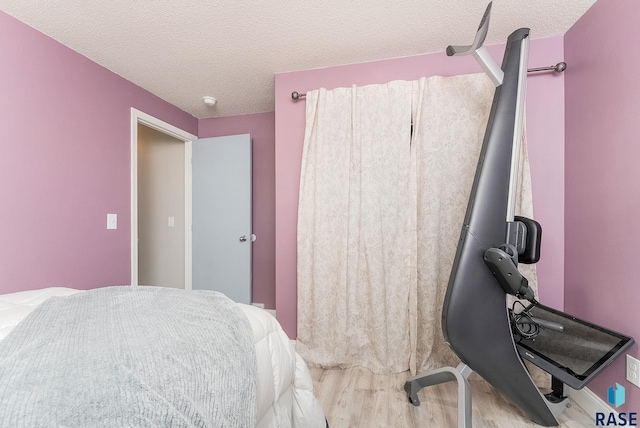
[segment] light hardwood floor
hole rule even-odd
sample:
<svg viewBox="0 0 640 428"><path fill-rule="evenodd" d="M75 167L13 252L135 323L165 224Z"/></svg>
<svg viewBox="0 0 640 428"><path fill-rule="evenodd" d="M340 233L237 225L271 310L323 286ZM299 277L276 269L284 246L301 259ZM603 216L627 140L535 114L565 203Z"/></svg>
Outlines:
<svg viewBox="0 0 640 428"><path fill-rule="evenodd" d="M394 375L375 375L365 368L337 369L310 368L315 394L324 409L330 428L411 428L415 427L452 428L457 427L457 387L455 382L424 388L418 394L421 404L417 407L410 404L403 388L405 381L411 377L408 372ZM472 398L472 420L474 428L506 428L539 427L532 422L516 407L507 401L483 380L471 380ZM578 428L595 426L594 420L576 405L572 405L560 416L561 428Z"/></svg>

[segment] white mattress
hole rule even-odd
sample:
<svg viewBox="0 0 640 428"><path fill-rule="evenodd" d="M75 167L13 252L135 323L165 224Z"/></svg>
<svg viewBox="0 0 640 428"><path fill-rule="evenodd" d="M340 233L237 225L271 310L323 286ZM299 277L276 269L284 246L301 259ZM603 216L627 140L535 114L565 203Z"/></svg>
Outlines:
<svg viewBox="0 0 640 428"><path fill-rule="evenodd" d="M253 330L257 361L257 410L256 414L257 428L278 427L325 428L325 421L323 411L314 396L312 381L306 364L295 351L289 339L275 318L260 308L242 304L237 304L249 320ZM51 296L62 296L74 294L81 290L57 287L0 295L0 341L4 338L11 330L37 306Z"/></svg>

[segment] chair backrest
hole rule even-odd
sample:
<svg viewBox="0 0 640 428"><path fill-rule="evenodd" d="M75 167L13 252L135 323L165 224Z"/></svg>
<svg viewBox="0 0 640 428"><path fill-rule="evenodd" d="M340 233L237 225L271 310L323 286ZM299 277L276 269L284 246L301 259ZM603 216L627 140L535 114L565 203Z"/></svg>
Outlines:
<svg viewBox="0 0 640 428"><path fill-rule="evenodd" d="M542 425L557 425L557 421L543 396L533 382L516 349L510 326L506 302L506 294L484 262L483 255L487 249L497 247L505 242L507 231L507 213L509 202L513 144L516 133L518 110L522 96L522 79L526 78L526 65L521 58L528 46L529 29L519 29L509 36L502 66L505 75L502 83L496 90L461 234L449 281L442 314L442 329L446 341L461 360L524 411L532 420Z"/></svg>

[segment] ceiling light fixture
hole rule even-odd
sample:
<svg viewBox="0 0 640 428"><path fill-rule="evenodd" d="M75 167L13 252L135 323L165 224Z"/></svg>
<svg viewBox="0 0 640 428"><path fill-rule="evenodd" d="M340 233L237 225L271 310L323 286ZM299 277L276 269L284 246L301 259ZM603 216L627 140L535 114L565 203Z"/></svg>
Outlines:
<svg viewBox="0 0 640 428"><path fill-rule="evenodd" d="M209 96L204 96L203 99L204 104L210 107L211 107L215 106L217 102L216 98Z"/></svg>

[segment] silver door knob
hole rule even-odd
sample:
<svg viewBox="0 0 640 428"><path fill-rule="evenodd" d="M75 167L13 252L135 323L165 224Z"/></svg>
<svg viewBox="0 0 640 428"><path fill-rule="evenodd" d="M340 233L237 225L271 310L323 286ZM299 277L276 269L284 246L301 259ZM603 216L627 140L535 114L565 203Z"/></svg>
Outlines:
<svg viewBox="0 0 640 428"><path fill-rule="evenodd" d="M247 237L246 235L242 235L239 239L240 242L245 242L247 241Z"/></svg>

